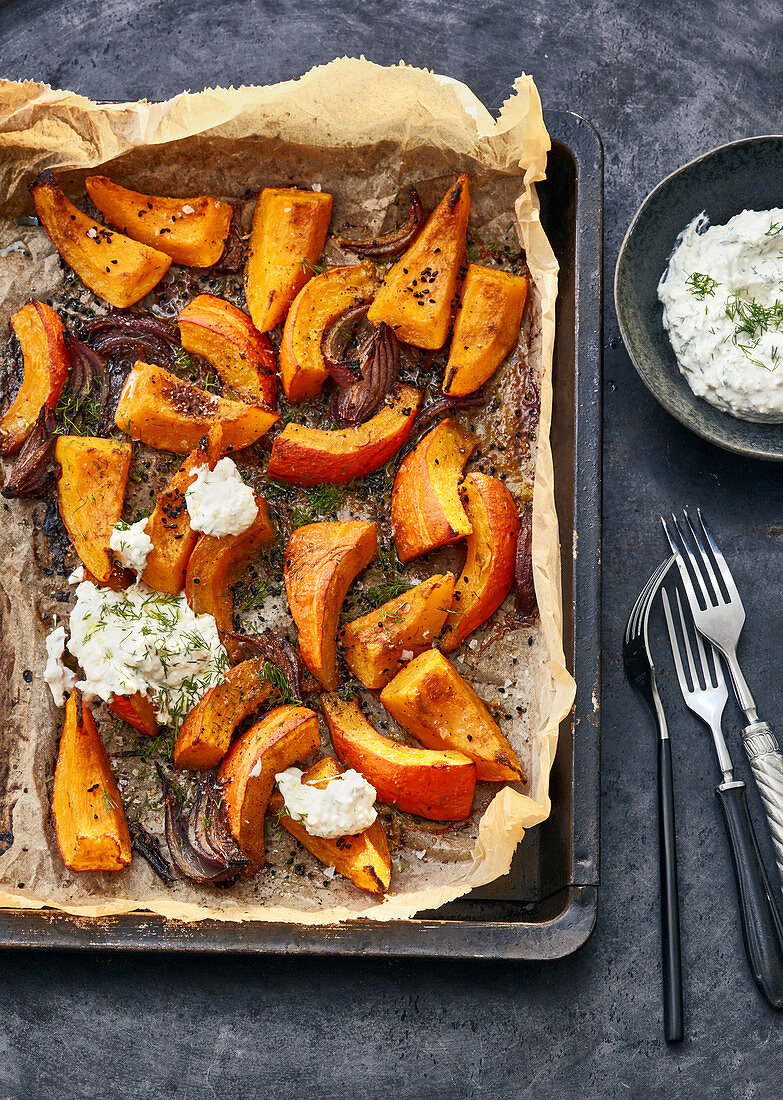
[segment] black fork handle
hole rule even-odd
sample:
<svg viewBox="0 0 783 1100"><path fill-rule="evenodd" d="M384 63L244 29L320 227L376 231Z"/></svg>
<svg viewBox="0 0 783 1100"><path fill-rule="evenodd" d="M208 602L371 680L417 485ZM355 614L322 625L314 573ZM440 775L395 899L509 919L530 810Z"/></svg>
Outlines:
<svg viewBox="0 0 783 1100"><path fill-rule="evenodd" d="M757 840L748 811L745 784L740 781L731 781L718 786L715 790L724 814L736 878L745 947L752 974L758 986L770 1004L778 1008L783 1007L783 925L776 901L776 895L761 859Z"/></svg>
<svg viewBox="0 0 783 1100"><path fill-rule="evenodd" d="M664 1001L664 1030L667 1043L680 1042L683 1038L683 998L676 848L674 798L671 743L667 736L658 740L658 779L659 843L663 981Z"/></svg>

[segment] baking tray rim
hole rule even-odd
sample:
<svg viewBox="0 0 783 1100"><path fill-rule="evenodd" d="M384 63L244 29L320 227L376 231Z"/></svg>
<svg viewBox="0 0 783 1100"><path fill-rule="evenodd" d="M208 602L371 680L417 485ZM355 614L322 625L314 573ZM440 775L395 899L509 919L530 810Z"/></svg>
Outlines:
<svg viewBox="0 0 783 1100"><path fill-rule="evenodd" d="M600 829L599 784L600 679L599 652L601 565L601 399L603 152L600 136L590 122L568 109L543 110L553 144L562 145L576 165L574 337L575 409L573 584L581 599L574 607L573 669L578 693L571 717L574 757L572 772L572 881L539 901L556 909L554 917L540 921L434 918L429 915L389 923L363 919L336 925L310 926L261 922L204 921L187 924L146 912L87 919L51 909L0 909L0 948L17 949L29 948L254 954L356 955L542 960L566 957L584 944L596 925L598 898ZM578 753L581 783L574 783ZM584 726L587 736L575 736ZM580 843L576 851L577 821ZM563 546L564 562L570 547Z"/></svg>

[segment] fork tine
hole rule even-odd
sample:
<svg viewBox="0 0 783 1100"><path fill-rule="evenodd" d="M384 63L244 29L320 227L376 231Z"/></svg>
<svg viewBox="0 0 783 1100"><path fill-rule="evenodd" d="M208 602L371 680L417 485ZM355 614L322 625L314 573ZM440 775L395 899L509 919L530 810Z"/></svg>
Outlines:
<svg viewBox="0 0 783 1100"><path fill-rule="evenodd" d="M731 599L739 598L739 596L733 576L722 553L719 548L703 516L700 508L697 508L697 515L707 541L711 549L727 590Z"/></svg>
<svg viewBox="0 0 783 1100"><path fill-rule="evenodd" d="M682 543L683 548L692 568L694 576L699 586L706 607L710 607L714 602L707 590L701 570L697 559L691 548L686 540L678 519L676 515L672 514L672 521ZM683 572L688 573L687 568Z"/></svg>
<svg viewBox="0 0 783 1100"><path fill-rule="evenodd" d="M690 637L683 610L679 590L676 590L676 598L683 641L683 645L687 658L689 668L691 673L694 690L697 690L702 687L702 681L697 672L694 660ZM706 670L704 673L704 682L707 683Z"/></svg>
<svg viewBox="0 0 783 1100"><path fill-rule="evenodd" d="M664 518L660 517L664 532L669 543L671 549L676 558L677 564L683 585L685 589L689 602L693 606L699 606L699 601L693 586L692 580L679 548L674 539ZM672 517L676 524L676 517L672 516Z"/></svg>
<svg viewBox="0 0 783 1100"><path fill-rule="evenodd" d="M701 563L708 577L714 592L714 602L719 604L723 602L723 598L720 585L714 572L710 558L705 546L697 530L692 521L687 508L685 508L683 512L685 520L701 555Z"/></svg>
<svg viewBox="0 0 783 1100"><path fill-rule="evenodd" d="M685 694L690 691L682 661L679 644L671 611L668 595L664 588L661 593L665 619L669 636L672 653L681 690Z"/></svg>
<svg viewBox="0 0 783 1100"><path fill-rule="evenodd" d="M631 610L626 627L625 639L626 643L640 634L645 617L649 612L652 597L662 577L669 569L673 561L673 557L661 563L649 579L637 598Z"/></svg>

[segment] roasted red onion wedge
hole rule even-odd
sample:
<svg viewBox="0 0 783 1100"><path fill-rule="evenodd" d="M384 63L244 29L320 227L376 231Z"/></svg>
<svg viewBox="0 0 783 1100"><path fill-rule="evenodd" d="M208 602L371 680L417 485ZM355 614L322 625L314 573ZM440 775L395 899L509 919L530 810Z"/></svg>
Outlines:
<svg viewBox="0 0 783 1100"><path fill-rule="evenodd" d="M236 632L224 632L226 636L238 643L246 658L261 657L277 667L283 674L294 696L299 699L303 697L305 668L304 663L298 651L290 642L275 635L272 631L267 629L261 634L244 634Z"/></svg>
<svg viewBox="0 0 783 1100"><path fill-rule="evenodd" d="M369 307L368 303L351 307L343 312L329 325L324 334L321 348L325 363L334 381L340 386L351 385L361 378L361 362L358 349L355 358L345 359L346 352L360 325L366 317Z"/></svg>
<svg viewBox="0 0 783 1100"><path fill-rule="evenodd" d="M235 274L243 269L247 251L247 242L241 235L241 217L242 209L240 205L235 205L228 234L222 255L217 262L211 269L211 273L218 275Z"/></svg>
<svg viewBox="0 0 783 1100"><path fill-rule="evenodd" d="M246 868L248 863L228 831L224 822L220 796L212 781L199 785L188 818L183 814L175 790L159 765L158 770L164 792L166 838L174 865L179 872L194 882L218 884L230 881Z"/></svg>
<svg viewBox="0 0 783 1100"><path fill-rule="evenodd" d="M22 446L2 492L3 496L8 499L21 498L39 498L45 495L52 482L53 474L54 451L57 437L53 410L49 410L43 405L38 415L35 425Z"/></svg>
<svg viewBox="0 0 783 1100"><path fill-rule="evenodd" d="M361 378L336 390L330 401L330 412L334 420L341 424L352 425L362 424L374 415L398 381L400 361L399 344L392 328L383 322L375 332L362 364Z"/></svg>
<svg viewBox="0 0 783 1100"><path fill-rule="evenodd" d="M537 607L532 564L532 508L528 506L521 512L520 519L521 524L517 544L515 564L515 578L514 582L516 611L517 617L524 622L532 621L537 612Z"/></svg>
<svg viewBox="0 0 783 1100"><path fill-rule="evenodd" d="M424 223L424 211L418 194L415 188L410 188L410 206L408 218L404 224L390 234L362 240L351 240L340 237L338 242L343 249L364 257L380 259L392 259L402 254L416 238Z"/></svg>

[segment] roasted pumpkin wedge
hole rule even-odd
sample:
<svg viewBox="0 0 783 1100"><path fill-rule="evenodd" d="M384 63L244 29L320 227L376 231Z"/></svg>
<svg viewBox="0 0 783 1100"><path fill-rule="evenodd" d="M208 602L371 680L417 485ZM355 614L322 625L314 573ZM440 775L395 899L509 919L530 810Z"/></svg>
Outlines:
<svg viewBox="0 0 783 1100"><path fill-rule="evenodd" d="M256 869L265 863L264 818L277 774L311 755L320 744L317 714L302 706L284 705L271 711L236 740L223 760L218 772L218 781L222 785L223 801L230 830L250 864L250 870Z"/></svg>
<svg viewBox="0 0 783 1100"><path fill-rule="evenodd" d="M356 701L346 701L334 694L321 697L321 701L337 755L343 763L361 773L376 789L378 800L404 811L433 820L456 821L463 820L470 815L476 781L476 766L472 759L459 751L440 751L410 747L379 734L365 718Z"/></svg>
<svg viewBox="0 0 783 1100"><path fill-rule="evenodd" d="M180 728L174 747L174 767L202 771L216 766L228 751L234 732L243 720L266 704L275 694L273 686L261 676L265 659L260 657L240 662L226 671L222 680L208 691L190 712Z"/></svg>
<svg viewBox="0 0 783 1100"><path fill-rule="evenodd" d="M186 503L186 491L195 479L195 470L203 465L212 470L220 457L222 445L222 426L217 424L199 441L199 445L181 464L158 499L156 506L147 523L146 530L152 542L141 579L150 587L160 592L177 595L184 587L188 561L200 535L191 528Z"/></svg>
<svg viewBox="0 0 783 1100"><path fill-rule="evenodd" d="M328 193L277 188L264 188L260 193L255 207L245 274L245 289L248 308L255 327L260 332L267 332L283 321L297 293L312 276L324 247L332 210L332 196Z"/></svg>
<svg viewBox="0 0 783 1100"><path fill-rule="evenodd" d="M195 449L200 439L215 422L220 423L223 430L222 448L226 452L243 449L264 435L278 418L277 413L259 407L213 395L173 375L156 365L138 361L129 374L121 393L115 414L115 423L119 429L154 449L182 453Z"/></svg>
<svg viewBox="0 0 783 1100"><path fill-rule="evenodd" d="M456 314L442 391L450 395L465 395L474 392L490 378L516 344L527 294L527 280L520 276L478 265L470 264L460 292L460 303Z"/></svg>
<svg viewBox="0 0 783 1100"><path fill-rule="evenodd" d="M470 205L468 176L463 173L434 210L421 233L388 273L368 313L368 319L375 325L385 322L394 329L398 339L424 349L437 350L446 342L456 306L460 280L464 270L466 239Z"/></svg>
<svg viewBox="0 0 783 1100"><path fill-rule="evenodd" d="M178 321L183 348L207 359L233 393L247 403L273 409L275 404L277 380L274 350L268 337L256 330L247 314L229 302L209 294L200 294L179 313Z"/></svg>
<svg viewBox="0 0 783 1100"><path fill-rule="evenodd" d="M22 384L14 400L0 420L0 454L7 455L16 453L32 430L42 408L55 409L69 373L69 356L65 344L63 325L59 315L46 304L32 299L11 316L10 324L19 341L23 359L24 371Z"/></svg>
<svg viewBox="0 0 783 1100"><path fill-rule="evenodd" d="M524 782L524 775L516 754L483 702L470 685L438 650L430 649L412 661L381 691L381 702L403 729L427 748L457 750L474 760L478 779L496 782Z"/></svg>
<svg viewBox="0 0 783 1100"><path fill-rule="evenodd" d="M401 665L431 647L443 628L450 610L454 586L454 574L447 573L431 577L408 591L346 625L341 632L345 660L355 675L365 687L374 689L381 688L395 676Z"/></svg>
<svg viewBox="0 0 783 1100"><path fill-rule="evenodd" d="M278 823L292 835L312 854L324 864L332 867L359 888L378 895L384 894L390 885L392 867L388 842L380 818L359 834L330 839L310 835L303 822L291 818L285 811L285 803L279 792L275 791L270 798L269 811L276 815ZM326 787L331 780L343 774L344 770L338 762L330 758L323 758L302 773L302 783L320 788Z"/></svg>
<svg viewBox="0 0 783 1100"><path fill-rule="evenodd" d="M240 535L228 535L220 538L202 534L190 556L186 574L185 591L188 604L196 614L212 614L220 631L233 631L234 598L231 586L232 578L263 545L274 541L275 531L271 522L267 502L257 493L255 499L258 510L256 518L252 525ZM232 663L240 662L242 656L240 648L234 640L226 637L223 641Z"/></svg>
<svg viewBox="0 0 783 1100"><path fill-rule="evenodd" d="M334 691L340 683L337 665L337 635L341 608L349 587L358 574L377 556L377 530L374 524L361 521L325 522L306 525L294 531L287 544L284 563L284 578L289 605L299 633L299 648L306 666L323 686Z"/></svg>
<svg viewBox="0 0 783 1100"><path fill-rule="evenodd" d="M66 868L73 871L115 871L125 869L131 862L131 840L125 815L107 754L91 713L80 692L75 689L67 699L64 726L60 741L52 791L51 808L56 840Z"/></svg>
<svg viewBox="0 0 783 1100"><path fill-rule="evenodd" d="M163 278L172 263L171 256L105 227L83 213L66 198L51 172L43 172L30 187L38 217L60 255L87 287L99 297L118 308L127 308L140 300Z"/></svg>
<svg viewBox="0 0 783 1100"><path fill-rule="evenodd" d="M378 413L361 425L333 430L320 430L293 423L287 424L274 440L268 471L270 477L304 486L322 483L342 484L378 469L403 446L411 431L421 399L421 392L410 386L401 384Z"/></svg>
<svg viewBox="0 0 783 1100"><path fill-rule="evenodd" d="M114 695L109 705L109 709L119 718L126 722L138 731L152 737L157 736L159 727L156 713L151 699L138 691L130 695Z"/></svg>
<svg viewBox="0 0 783 1100"><path fill-rule="evenodd" d="M329 375L322 351L322 340L327 329L340 315L353 306L371 299L378 283L375 278L362 264L346 267L336 267L311 279L298 293L287 315L280 348L280 369L283 388L289 402L299 402L319 394Z"/></svg>
<svg viewBox="0 0 783 1100"><path fill-rule="evenodd" d="M75 549L86 569L102 584L109 583L116 571L109 547L113 527L121 518L132 453L131 445L110 439L75 436L59 436L55 448L55 459L59 471L57 485L59 512Z"/></svg>
<svg viewBox="0 0 783 1100"><path fill-rule="evenodd" d="M470 522L460 500L459 489L463 468L476 446L474 436L451 418L445 418L425 435L401 464L393 486L391 504L391 519L398 556L404 562L437 548L453 543L471 533Z"/></svg>
<svg viewBox="0 0 783 1100"><path fill-rule="evenodd" d="M516 505L510 492L499 479L475 471L465 478L460 492L472 530L466 539L467 553L465 565L457 577L451 611L440 648L447 652L453 650L500 607L513 585L515 573L515 559L520 523Z"/></svg>
<svg viewBox="0 0 783 1100"><path fill-rule="evenodd" d="M176 264L204 268L214 265L223 253L233 214L233 207L208 196L181 198L153 196L126 189L103 176L88 176L85 181L87 191L95 206L111 224L128 236L168 255Z"/></svg>

